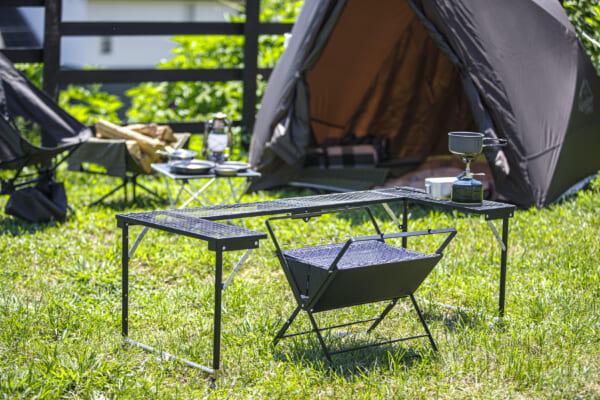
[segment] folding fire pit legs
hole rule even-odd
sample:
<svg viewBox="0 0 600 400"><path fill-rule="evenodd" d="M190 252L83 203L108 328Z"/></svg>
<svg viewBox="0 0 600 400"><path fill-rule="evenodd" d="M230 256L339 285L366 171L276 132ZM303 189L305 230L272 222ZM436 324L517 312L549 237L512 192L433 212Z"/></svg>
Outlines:
<svg viewBox="0 0 600 400"><path fill-rule="evenodd" d="M276 252L298 305L275 337L274 344L283 338L315 332L328 360L332 363L331 355L364 348L424 337L428 337L433 349L437 351L437 347L418 306L413 294L442 257L442 252L456 234L454 228L382 234L370 210L366 207L360 208L366 210L377 234L351 238L344 243L336 243L282 250L272 229L271 222L280 219L304 219L307 223L310 218L319 216L323 214L350 211L349 209L291 215L269 218L266 223L270 235L276 248ZM371 331L383 320L399 299L409 296L426 334L408 337L330 352L321 333L326 330L361 323L372 322L367 332ZM392 300L378 317L324 328L319 328L313 315L314 313L380 301ZM432 234L450 234L434 253L424 253L388 244L384 240L389 239ZM293 322L301 309L306 312L314 330L285 335L287 330Z"/></svg>

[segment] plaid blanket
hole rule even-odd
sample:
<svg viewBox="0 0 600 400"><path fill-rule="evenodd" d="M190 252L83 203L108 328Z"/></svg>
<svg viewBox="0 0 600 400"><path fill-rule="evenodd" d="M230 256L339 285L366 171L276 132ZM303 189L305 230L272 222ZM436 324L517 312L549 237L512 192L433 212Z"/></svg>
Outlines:
<svg viewBox="0 0 600 400"><path fill-rule="evenodd" d="M331 146L323 148L310 148L307 154L306 163L307 166L326 168L346 168L350 167L363 168L375 167L378 162L377 152L374 146L369 144L359 144L357 145L351 145Z"/></svg>

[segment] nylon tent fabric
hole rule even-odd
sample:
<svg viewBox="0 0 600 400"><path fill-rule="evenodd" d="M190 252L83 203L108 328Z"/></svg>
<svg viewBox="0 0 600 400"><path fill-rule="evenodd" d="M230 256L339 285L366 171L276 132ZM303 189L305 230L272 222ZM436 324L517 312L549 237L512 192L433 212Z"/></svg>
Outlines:
<svg viewBox="0 0 600 400"><path fill-rule="evenodd" d="M286 183L297 171L303 161L310 138L310 134L307 86L305 80L305 74L317 60L328 37L345 5L345 1L325 0L306 0L291 32L292 39L280 58L269 79L255 123L251 140L249 159L250 164L260 169L267 179L253 185L253 191Z"/></svg>
<svg viewBox="0 0 600 400"><path fill-rule="evenodd" d="M502 2L488 2L482 7L480 1L470 0L459 1L422 1L420 6L424 14L435 26L447 40L459 59L462 68L475 85L494 123L495 135L509 139L509 147L505 151L511 169L507 176L496 180L497 190L506 198L523 206L547 204L546 191L552 180L567 128L577 78L578 44L575 32L570 24L565 25L566 14L558 1L534 1L506 0ZM558 19L556 15L565 15Z"/></svg>
<svg viewBox="0 0 600 400"><path fill-rule="evenodd" d="M0 54L0 169L12 169L19 168L23 163L34 164L46 161L65 150L88 139L92 134L89 128L75 119L56 104L54 100L34 85L19 71L13 65L4 55ZM16 127L14 123L15 117L22 117L37 124L41 129L41 146L37 146L28 141Z"/></svg>
<svg viewBox="0 0 600 400"><path fill-rule="evenodd" d="M488 156L498 192L507 200L523 207L547 205L572 185L600 169L600 158L594 155L600 150L599 117L594 104L600 93L599 80L559 2L551 0L411 0L407 2L349 0L345 1L306 2L292 31L292 39L271 76L256 120L250 151L250 161L264 176L253 184L253 190L284 184L300 172L308 144L318 142L331 135L363 134L382 130L381 120L397 127L396 133L390 134L399 156L411 156L411 147L433 154L447 147L447 130L468 130L469 124L488 136L509 139L507 147ZM415 47L415 41L401 37L407 32L427 32L430 39L422 41L421 49ZM387 89L390 82L403 80L414 83L395 94ZM392 59L418 58L412 63L394 64ZM463 108L470 111L470 118L455 118ZM366 23L370 13L376 16L375 27ZM406 71L403 78L390 74L393 69ZM376 44L360 41L372 33ZM443 95L456 96L457 90L462 94L453 101ZM443 110L453 105L455 109L444 116ZM425 101L427 92L439 94ZM438 50L426 51L433 42ZM452 70L442 68L444 63L452 65ZM385 102L395 106L386 109ZM423 81L421 88L415 82Z"/></svg>

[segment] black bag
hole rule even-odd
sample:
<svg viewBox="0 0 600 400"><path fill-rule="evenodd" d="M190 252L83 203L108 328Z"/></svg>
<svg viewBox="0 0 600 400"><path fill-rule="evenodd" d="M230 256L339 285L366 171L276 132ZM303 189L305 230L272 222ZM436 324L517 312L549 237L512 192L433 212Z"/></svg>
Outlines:
<svg viewBox="0 0 600 400"><path fill-rule="evenodd" d="M41 222L48 221L52 219L61 220L66 216L67 208L67 197L63 182L49 182L41 182L32 187L29 187L17 190L11 193L5 208L6 213L23 219L32 222Z"/></svg>

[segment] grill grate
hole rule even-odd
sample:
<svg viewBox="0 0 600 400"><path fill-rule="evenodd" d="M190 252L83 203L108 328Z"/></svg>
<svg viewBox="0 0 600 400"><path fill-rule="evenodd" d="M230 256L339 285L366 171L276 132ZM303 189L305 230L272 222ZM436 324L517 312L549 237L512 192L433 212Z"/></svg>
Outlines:
<svg viewBox="0 0 600 400"><path fill-rule="evenodd" d="M437 254L426 254L404 248L393 246L377 240L369 240L371 241L358 242L352 243L338 264L338 269L347 269L372 265L379 265L412 260L437 257ZM337 243L332 244L286 250L282 252L285 257L291 257L300 261L324 268L329 268L344 245L344 243Z"/></svg>

